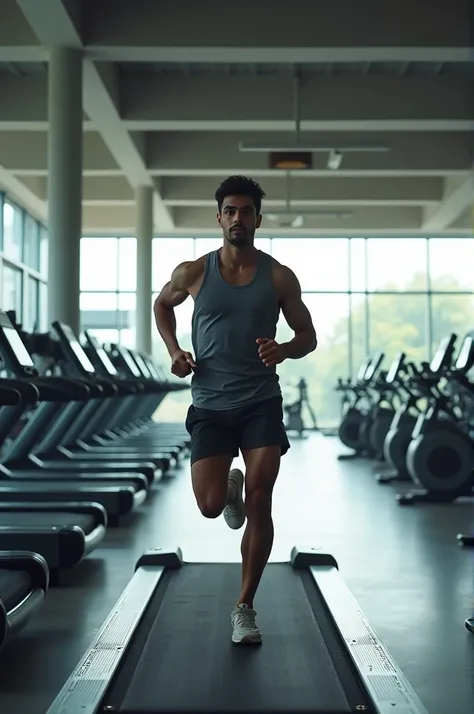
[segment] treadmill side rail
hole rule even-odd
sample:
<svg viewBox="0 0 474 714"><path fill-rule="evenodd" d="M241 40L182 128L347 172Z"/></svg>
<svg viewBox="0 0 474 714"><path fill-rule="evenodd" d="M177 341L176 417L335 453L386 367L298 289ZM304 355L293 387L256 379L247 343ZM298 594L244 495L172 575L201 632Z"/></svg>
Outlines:
<svg viewBox="0 0 474 714"><path fill-rule="evenodd" d="M155 568L142 567L137 570L108 616L98 634L51 705L46 714L95 714L99 712L102 700L128 647L165 570L161 567Z"/></svg>
<svg viewBox="0 0 474 714"><path fill-rule="evenodd" d="M344 642L361 681L372 699L376 714L429 714L423 704L367 619L353 595L336 568L311 566L310 572L328 608L330 614Z"/></svg>

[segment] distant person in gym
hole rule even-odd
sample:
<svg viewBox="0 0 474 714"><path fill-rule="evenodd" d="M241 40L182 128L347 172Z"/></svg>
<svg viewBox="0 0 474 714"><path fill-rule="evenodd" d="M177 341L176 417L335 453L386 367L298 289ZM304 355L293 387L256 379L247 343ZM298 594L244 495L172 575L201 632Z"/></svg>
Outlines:
<svg viewBox="0 0 474 714"><path fill-rule="evenodd" d="M300 284L291 270L254 246L254 236L262 221L261 206L265 194L259 184L244 176L233 176L226 179L216 191L217 220L223 232L223 245L220 249L176 267L154 304L156 325L171 357L171 372L182 379L192 373L192 402L186 418L186 427L191 436L191 470L193 490L201 513L208 518L218 518L222 513L229 528L239 529L247 522L241 545L242 561L242 589L231 615L232 641L236 643L260 643L263 638L255 620L254 598L273 545L272 494L282 457L290 447L283 423L282 397L276 366L285 360L302 358L317 347L317 338L310 314L302 300ZM176 335L175 308L189 297L193 297L192 338L194 356L180 347ZM277 343L275 339L280 309L295 335L289 342ZM245 503L243 499L244 475L239 469L230 468L240 449L245 463Z"/></svg>

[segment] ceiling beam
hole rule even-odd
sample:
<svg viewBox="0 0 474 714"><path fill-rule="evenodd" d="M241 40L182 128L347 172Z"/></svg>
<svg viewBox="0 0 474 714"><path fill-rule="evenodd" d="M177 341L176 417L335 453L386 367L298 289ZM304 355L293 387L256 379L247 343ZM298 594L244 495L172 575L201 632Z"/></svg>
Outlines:
<svg viewBox="0 0 474 714"><path fill-rule="evenodd" d="M440 130L451 125L470 130L474 116L474 105L470 76L423 76L401 77L394 75L335 75L311 74L301 79L299 95L301 131L310 131L314 127L319 131L322 126L331 126L333 131L340 129L364 131L364 123L395 129L399 122L418 127L418 130L429 131L431 122ZM120 87L122 117L132 126L140 126L140 121L151 129L154 122L169 122L170 126L177 123L184 127L196 122L204 128L220 122L247 123L264 123L265 129L283 123L295 131L294 92L294 78L289 74L274 73L262 74L224 74L214 73L186 74L182 72L162 73L127 69L122 72ZM245 97L245 101L223 101L222 96L227 90L231 97Z"/></svg>
<svg viewBox="0 0 474 714"><path fill-rule="evenodd" d="M446 229L458 220L466 211L470 207L474 207L474 176L472 173L465 178L457 177L447 177L445 184L445 191L443 199L433 207L426 207L422 227L422 232L433 232L442 231Z"/></svg>
<svg viewBox="0 0 474 714"><path fill-rule="evenodd" d="M130 132L176 131L236 131L295 132L293 78L286 74L251 75L245 74L225 75L208 72L195 75L187 75L181 72L166 74L137 70L119 71L111 63L97 64L85 59L84 130L103 128L104 121L98 115L98 106L107 112L107 126L119 124L125 142L131 142L124 135ZM402 77L391 75L365 76L313 74L302 79L300 95L301 106L300 125L301 132L322 131L331 134L350 131L363 132L408 132L471 131L474 114L474 101L468 76L428 76ZM18 122L23 130L29 127L47 129L47 72L22 76L0 74L0 130L9 130ZM224 83L229 84L234 94L247 96L247 101L234 103L231 107L220 99Z"/></svg>

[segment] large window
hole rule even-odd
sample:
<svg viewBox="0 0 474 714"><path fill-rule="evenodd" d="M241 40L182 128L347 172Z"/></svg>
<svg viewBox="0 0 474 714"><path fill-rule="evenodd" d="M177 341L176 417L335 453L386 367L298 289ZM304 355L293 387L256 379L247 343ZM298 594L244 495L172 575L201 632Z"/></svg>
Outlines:
<svg viewBox="0 0 474 714"><path fill-rule="evenodd" d="M38 271L40 267L40 225L30 215L26 214L24 221L24 234L23 257L23 262L30 267Z"/></svg>
<svg viewBox="0 0 474 714"><path fill-rule="evenodd" d="M3 204L3 249L5 256L13 261L22 262L23 226L24 216L22 210L6 199Z"/></svg>
<svg viewBox="0 0 474 714"><path fill-rule="evenodd" d="M80 281L80 287L81 291L117 291L118 287L118 238L83 238L81 242Z"/></svg>
<svg viewBox="0 0 474 714"><path fill-rule="evenodd" d="M27 295L26 308L23 312L23 324L25 331L40 331L39 311L40 295L40 282L36 279L28 276L27 281Z"/></svg>
<svg viewBox="0 0 474 714"><path fill-rule="evenodd" d="M472 292L474 287L473 269L474 263L474 239L438 238L429 240L429 257L430 287L432 291L453 292L465 291Z"/></svg>
<svg viewBox="0 0 474 714"><path fill-rule="evenodd" d="M2 285L2 309L5 311L16 311L17 320L22 320L22 306L23 302L22 298L23 276L22 271L5 263L3 264Z"/></svg>
<svg viewBox="0 0 474 714"><path fill-rule="evenodd" d="M38 221L4 194L0 193L0 276L1 310L15 311L17 320L21 321L26 330L40 329L47 318L47 302L42 295L46 287L46 270L40 260L40 237L43 236L43 241L47 243L47 231ZM41 317L41 311L43 311L43 323Z"/></svg>
<svg viewBox="0 0 474 714"><path fill-rule="evenodd" d="M349 284L348 240L339 238L329 239L277 239L272 240L272 255L280 262L291 268L297 275L303 291L347 291Z"/></svg>
<svg viewBox="0 0 474 714"><path fill-rule="evenodd" d="M431 296L432 350L434 352L438 343L442 337L450 333L454 333L458 335L458 346L467 332L471 332L474 328L474 296L471 294L436 294Z"/></svg>
<svg viewBox="0 0 474 714"><path fill-rule="evenodd" d="M80 297L81 329L87 329L101 342L117 342L128 347L135 347L136 325L135 315L136 309L136 239L132 237L86 237L81 239L81 260L80 277L81 293Z"/></svg>
<svg viewBox="0 0 474 714"><path fill-rule="evenodd" d="M168 239L156 239L153 241L152 264L152 288L154 292L158 293L169 280L174 269L181 263L185 261L191 261L195 259L195 240L192 238L184 238Z"/></svg>
<svg viewBox="0 0 474 714"><path fill-rule="evenodd" d="M379 239L375 238L366 241L367 249L367 291L427 291L427 264L426 239L420 238L411 238Z"/></svg>
<svg viewBox="0 0 474 714"><path fill-rule="evenodd" d="M384 369L391 362L400 351L405 352L409 360L419 363L429 354L428 331L428 303L426 294L395 294L373 294L368 297L369 335L369 353L373 354L380 351L385 353Z"/></svg>
<svg viewBox="0 0 474 714"><path fill-rule="evenodd" d="M349 332L348 338L350 359L345 373L341 374L343 378L356 375L361 365L365 360L367 356L369 348L369 342L368 307L366 295L354 293L350 295L350 310L348 326Z"/></svg>
<svg viewBox="0 0 474 714"><path fill-rule="evenodd" d="M318 350L302 360L288 360L278 367L284 400L293 401L296 386L300 378L305 378L308 386L308 399L320 423L337 423L340 413L340 398L334 389L338 377L347 377L349 357L348 323L349 317L349 294L310 294L303 294L303 299L311 315L318 334L319 344ZM277 332L277 341L283 342L291 339L293 334L282 315Z"/></svg>

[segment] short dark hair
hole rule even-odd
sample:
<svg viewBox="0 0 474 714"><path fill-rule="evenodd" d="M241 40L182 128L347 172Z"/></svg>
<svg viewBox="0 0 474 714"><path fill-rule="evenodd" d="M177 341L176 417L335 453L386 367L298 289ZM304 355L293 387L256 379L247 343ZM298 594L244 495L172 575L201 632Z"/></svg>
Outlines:
<svg viewBox="0 0 474 714"><path fill-rule="evenodd" d="M221 214L223 202L226 196L237 195L251 197L255 205L257 216L261 211L262 200L266 194L258 183L249 178L244 176L237 175L229 177L222 182L216 191L215 195L215 199L218 205L218 210Z"/></svg>

